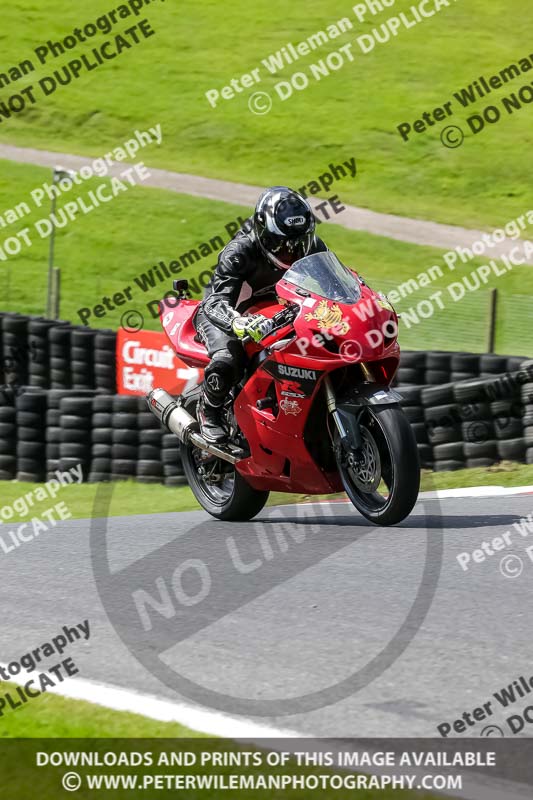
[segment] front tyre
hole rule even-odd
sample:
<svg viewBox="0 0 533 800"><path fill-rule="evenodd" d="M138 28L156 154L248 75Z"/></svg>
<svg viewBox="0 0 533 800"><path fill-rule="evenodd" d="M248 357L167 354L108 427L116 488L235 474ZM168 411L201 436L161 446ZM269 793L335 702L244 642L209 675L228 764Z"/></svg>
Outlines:
<svg viewBox="0 0 533 800"><path fill-rule="evenodd" d="M361 454L358 458L343 449L337 433L335 441L335 452L338 468L345 491L353 504L368 520L378 525L396 525L410 514L417 500L420 484L420 468L416 441L409 421L399 406L384 407L365 408L359 420L362 442Z"/></svg>
<svg viewBox="0 0 533 800"><path fill-rule="evenodd" d="M192 445L181 443L180 449L184 472L191 490L200 504L211 516L224 521L246 521L251 519L262 510L269 496L269 491L254 490L237 471L233 465L206 452ZM198 395L195 391L184 403L186 410L196 418L196 404Z"/></svg>

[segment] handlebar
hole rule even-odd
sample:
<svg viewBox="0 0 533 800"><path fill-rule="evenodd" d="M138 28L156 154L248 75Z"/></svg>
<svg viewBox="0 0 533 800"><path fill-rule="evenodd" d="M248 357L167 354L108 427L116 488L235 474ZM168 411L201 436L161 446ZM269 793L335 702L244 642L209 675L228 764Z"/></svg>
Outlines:
<svg viewBox="0 0 533 800"><path fill-rule="evenodd" d="M272 316L273 327L272 330L260 339L258 343L262 342L266 338L287 325L292 324L298 315L300 308L299 304L294 303L288 305ZM243 344L253 341L255 341L248 335L242 338Z"/></svg>

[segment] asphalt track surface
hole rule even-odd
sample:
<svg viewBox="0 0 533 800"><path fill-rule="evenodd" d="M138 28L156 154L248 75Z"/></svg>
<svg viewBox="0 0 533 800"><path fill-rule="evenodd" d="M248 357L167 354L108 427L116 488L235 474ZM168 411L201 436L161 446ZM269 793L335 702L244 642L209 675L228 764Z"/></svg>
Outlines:
<svg viewBox="0 0 533 800"><path fill-rule="evenodd" d="M2 615L0 662L7 663L52 638L64 626L90 619L90 641L73 643L64 653L74 659L83 678L143 692L176 701L191 701L147 670L124 644L103 606L94 578L91 547L95 550L97 572L108 555L113 577L101 583L106 608L126 641L130 636L141 660L162 658L169 673L176 669L206 698L206 690L219 693L222 711L242 713L265 724L314 736L437 736L437 724L452 720L492 699L492 694L522 675L530 677L533 656L530 616L533 608L533 562L525 552L531 541L513 532L514 545L463 572L456 556L500 536L533 510L533 494L503 497L420 500L409 520L391 529L370 526L346 503L268 508L254 521L237 525L217 522L200 512L110 518L106 530L107 554L101 550L102 527L90 539L91 520L68 521L0 558ZM147 638L139 630L139 621L122 605L140 585L154 591L156 576L167 582L178 564L203 561L210 574L210 590L204 600L188 608L175 602L176 613L168 619L151 610L154 627ZM509 711L499 710L467 731L477 737L488 723L503 726L505 717L527 705L527 697ZM523 573L516 577L504 577L500 560L511 553L521 557ZM193 571L181 573L183 597L192 596L203 588ZM425 617L405 621L417 595L429 608ZM362 685L354 692L340 690L356 672ZM312 710L300 697L325 690ZM399 648L391 652L390 640L404 625L404 637ZM246 713L248 700L263 704L262 714ZM385 651L391 663L383 665L378 656Z"/></svg>

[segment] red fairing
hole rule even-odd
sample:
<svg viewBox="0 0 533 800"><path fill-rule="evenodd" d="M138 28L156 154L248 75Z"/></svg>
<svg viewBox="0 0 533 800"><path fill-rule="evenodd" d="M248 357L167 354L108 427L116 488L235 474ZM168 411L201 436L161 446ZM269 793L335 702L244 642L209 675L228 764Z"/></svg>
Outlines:
<svg viewBox="0 0 533 800"><path fill-rule="evenodd" d="M162 326L171 344L179 356L190 366L204 367L210 362L206 349L203 344L195 340L196 332L193 323L193 318L200 302L196 300L182 300L177 304L173 298L160 301L160 317Z"/></svg>
<svg viewBox="0 0 533 800"><path fill-rule="evenodd" d="M281 279L277 285L278 304L265 304L249 309L271 317L289 303L299 305L299 311L293 325L274 333L258 345L246 345L249 357L262 350L259 364L236 399L234 409L237 422L249 445L250 456L238 462L236 468L254 488L314 494L340 491L342 487L337 469L323 464L310 450L309 440L318 433L326 441L327 436L323 386L324 377L329 374L334 382L336 374L355 384L370 381L385 387L390 384L398 367L400 351L397 341L397 315L384 297L360 281L360 298L352 304L329 300ZM180 357L191 366L206 366L208 359L205 347L196 341L192 318L198 304L194 301L182 300L177 307L165 307L161 315L163 327ZM285 342L280 350L269 347L282 340ZM256 403L271 398L271 407Z"/></svg>

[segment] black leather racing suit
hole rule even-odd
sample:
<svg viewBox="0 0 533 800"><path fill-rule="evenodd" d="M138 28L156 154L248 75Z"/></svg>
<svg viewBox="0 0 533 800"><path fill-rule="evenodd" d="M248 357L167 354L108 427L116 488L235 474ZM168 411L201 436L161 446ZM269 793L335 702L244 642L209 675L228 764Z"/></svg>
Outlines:
<svg viewBox="0 0 533 800"><path fill-rule="evenodd" d="M266 258L255 239L250 218L220 253L217 265L195 319L196 329L211 358L205 370L204 389L207 400L214 406L221 405L231 387L241 379L244 366L244 352L241 342L232 331L233 310L243 313L260 299L276 298L275 286L286 270L277 268ZM326 251L328 247L316 236L312 253Z"/></svg>

